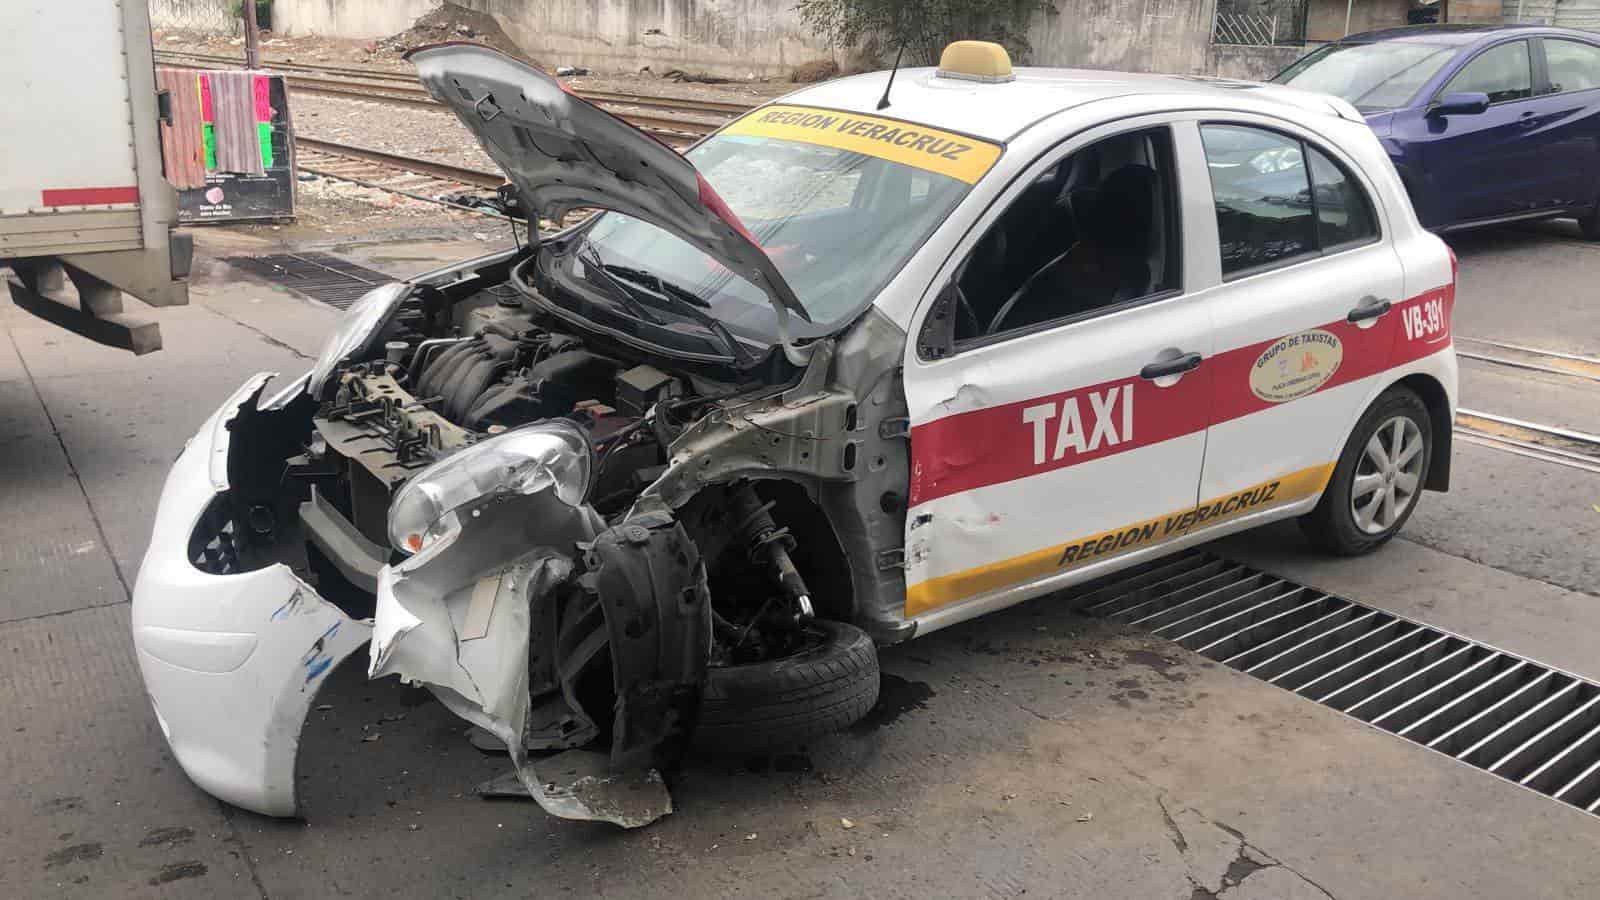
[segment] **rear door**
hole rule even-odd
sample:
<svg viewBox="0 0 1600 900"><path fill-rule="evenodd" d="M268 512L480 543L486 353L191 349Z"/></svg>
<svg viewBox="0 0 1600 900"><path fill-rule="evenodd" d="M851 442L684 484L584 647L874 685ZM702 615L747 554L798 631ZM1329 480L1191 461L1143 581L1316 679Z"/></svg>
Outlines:
<svg viewBox="0 0 1600 900"><path fill-rule="evenodd" d="M1186 181L1180 198L1172 130L1163 120L1146 118L1093 131L1039 159L986 213L940 274L938 296L921 312L904 373L911 424L912 471L906 539L907 615L934 627L1040 593L1171 538L1176 520L1193 509L1204 451L1211 341L1205 310L1184 292L1180 221L1208 214L1205 197Z"/></svg>
<svg viewBox="0 0 1600 900"><path fill-rule="evenodd" d="M1577 39L1545 37L1539 40L1545 76L1539 101L1545 165L1555 177L1553 204L1568 209L1587 206L1594 203L1600 193L1600 45Z"/></svg>
<svg viewBox="0 0 1600 900"><path fill-rule="evenodd" d="M1520 39L1498 43L1470 57L1435 96L1434 101L1448 93L1479 92L1489 95L1489 109L1475 114L1428 114L1422 169L1425 176L1435 185L1448 223L1529 212L1550 204L1556 191L1551 183L1557 179L1540 159L1538 130L1541 105L1534 97L1533 55L1528 40Z"/></svg>
<svg viewBox="0 0 1600 900"><path fill-rule="evenodd" d="M1221 268L1220 284L1202 294L1216 334L1216 354L1211 363L1211 418L1195 524L1206 526L1303 501L1321 492L1368 391L1359 381L1388 367L1394 331L1378 325L1405 296L1402 262L1383 235L1372 188L1354 165L1331 148L1279 123L1244 119L1199 125L1211 177Z"/></svg>

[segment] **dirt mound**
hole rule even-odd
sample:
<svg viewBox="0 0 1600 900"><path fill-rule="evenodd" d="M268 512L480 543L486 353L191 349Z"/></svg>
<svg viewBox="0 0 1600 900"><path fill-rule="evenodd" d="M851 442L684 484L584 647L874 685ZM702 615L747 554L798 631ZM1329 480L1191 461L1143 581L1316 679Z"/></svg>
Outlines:
<svg viewBox="0 0 1600 900"><path fill-rule="evenodd" d="M790 76L790 81L798 83L812 83L824 81L836 77L840 74L840 66L831 59L818 59L801 64L792 70Z"/></svg>
<svg viewBox="0 0 1600 900"><path fill-rule="evenodd" d="M377 41L373 51L375 55L399 57L415 47L450 41L469 41L485 45L537 66L538 62L507 36L494 16L445 1L419 18L408 29Z"/></svg>

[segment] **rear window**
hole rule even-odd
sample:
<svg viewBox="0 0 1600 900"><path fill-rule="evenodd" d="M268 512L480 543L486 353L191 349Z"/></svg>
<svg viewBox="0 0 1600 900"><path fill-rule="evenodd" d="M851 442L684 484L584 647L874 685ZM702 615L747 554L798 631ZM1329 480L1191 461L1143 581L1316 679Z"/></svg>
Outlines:
<svg viewBox="0 0 1600 900"><path fill-rule="evenodd" d="M1543 43L1552 93L1585 90L1600 87L1600 47L1576 41L1550 38L1544 38Z"/></svg>

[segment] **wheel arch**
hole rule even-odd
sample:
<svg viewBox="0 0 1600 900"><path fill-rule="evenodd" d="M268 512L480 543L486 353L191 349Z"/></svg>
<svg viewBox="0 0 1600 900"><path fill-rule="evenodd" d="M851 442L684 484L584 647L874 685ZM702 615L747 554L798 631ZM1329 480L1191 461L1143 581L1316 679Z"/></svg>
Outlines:
<svg viewBox="0 0 1600 900"><path fill-rule="evenodd" d="M1425 490L1444 492L1449 490L1452 454L1453 416L1448 395L1442 383L1432 376L1424 373L1412 373L1399 380L1393 385L1407 388L1417 394L1428 411L1432 438L1428 474L1423 486Z"/></svg>

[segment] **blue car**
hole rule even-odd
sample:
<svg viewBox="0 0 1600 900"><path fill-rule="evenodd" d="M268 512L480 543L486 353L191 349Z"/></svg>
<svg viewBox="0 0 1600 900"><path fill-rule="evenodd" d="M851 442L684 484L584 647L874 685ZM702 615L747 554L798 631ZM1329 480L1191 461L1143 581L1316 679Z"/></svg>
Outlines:
<svg viewBox="0 0 1600 900"><path fill-rule="evenodd" d="M1383 30L1354 35L1315 50L1274 77L1274 82L1339 96L1356 106L1379 137L1400 174L1423 225L1438 232L1510 221L1562 217L1577 218L1586 238L1600 241L1600 33L1534 26L1431 25Z"/></svg>

